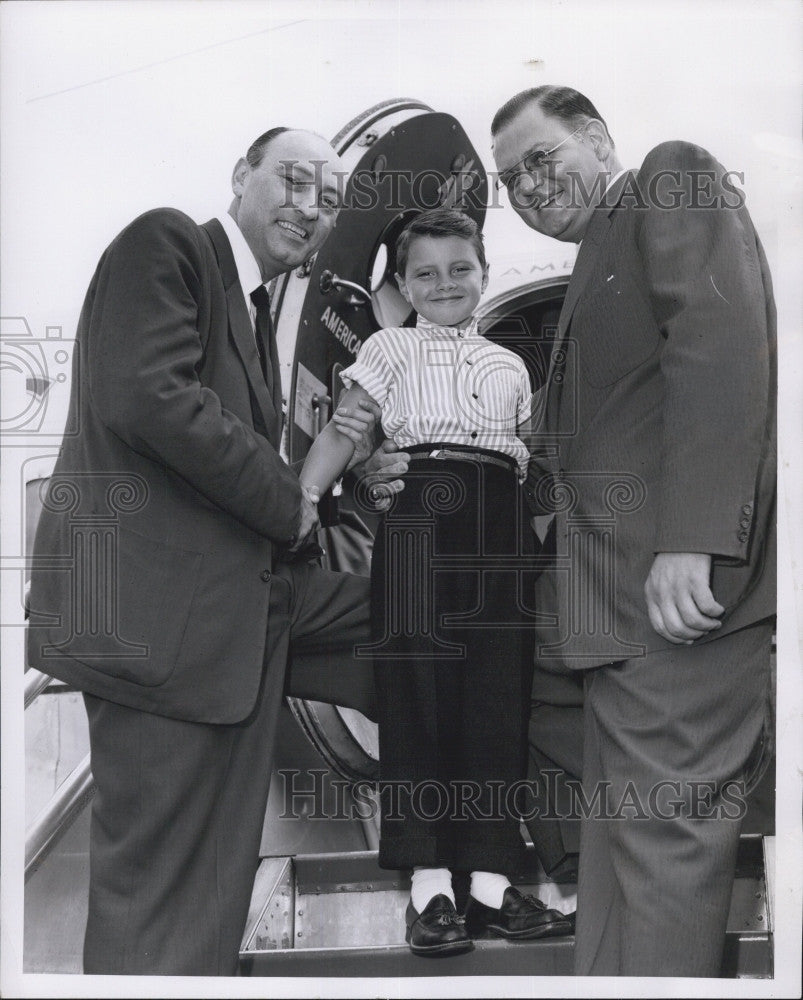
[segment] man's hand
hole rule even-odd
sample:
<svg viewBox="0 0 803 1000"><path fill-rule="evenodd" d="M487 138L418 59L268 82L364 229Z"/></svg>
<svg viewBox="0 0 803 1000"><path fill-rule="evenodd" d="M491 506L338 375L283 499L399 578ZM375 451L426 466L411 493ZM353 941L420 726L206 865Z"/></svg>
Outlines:
<svg viewBox="0 0 803 1000"><path fill-rule="evenodd" d="M398 450L398 446L391 439L386 439L361 466L354 469L354 473L360 480L361 486L366 489L372 501L378 501L377 508L381 510L387 508L391 494L400 492L404 487L404 480L395 477L401 476L408 470L410 454Z"/></svg>
<svg viewBox="0 0 803 1000"><path fill-rule="evenodd" d="M717 619L726 609L715 600L710 588L711 556L703 553L658 553L644 587L650 621L655 631L669 642L690 644L696 639L721 626Z"/></svg>
<svg viewBox="0 0 803 1000"><path fill-rule="evenodd" d="M373 450L375 445L373 432L376 422L381 416L381 408L366 394L363 398L359 399L356 406L339 406L333 415L333 421L340 432L351 440L355 445L355 450L348 466L349 469L366 460Z"/></svg>
<svg viewBox="0 0 803 1000"><path fill-rule="evenodd" d="M301 521L297 535L297 539L294 545L285 550L290 553L297 552L306 546L320 526L317 504L314 493L302 486L301 513Z"/></svg>

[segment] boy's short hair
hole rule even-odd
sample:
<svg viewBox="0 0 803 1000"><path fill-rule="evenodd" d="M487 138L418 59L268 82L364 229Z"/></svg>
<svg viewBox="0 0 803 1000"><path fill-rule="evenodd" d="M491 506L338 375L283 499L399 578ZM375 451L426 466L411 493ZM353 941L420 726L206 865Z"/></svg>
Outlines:
<svg viewBox="0 0 803 1000"><path fill-rule="evenodd" d="M419 213L404 229L396 242L396 271L403 278L405 274L410 245L413 239L418 236L444 237L455 236L465 239L473 245L483 270L486 265L485 253L482 233L477 223L469 216L455 209L437 208Z"/></svg>

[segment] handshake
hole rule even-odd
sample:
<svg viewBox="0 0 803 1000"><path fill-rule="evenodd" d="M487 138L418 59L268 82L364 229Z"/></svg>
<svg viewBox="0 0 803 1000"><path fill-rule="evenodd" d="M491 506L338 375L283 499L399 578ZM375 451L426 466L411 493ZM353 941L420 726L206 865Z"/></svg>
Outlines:
<svg viewBox="0 0 803 1000"><path fill-rule="evenodd" d="M374 425L380 414L379 407L371 400L361 400L355 410L341 407L335 412L332 421L340 432L353 442L354 450L347 467L358 480L362 480L370 493L374 487L381 487L381 492L387 497L403 489L404 483L399 477L407 471L409 455L399 451L393 440L386 440L374 449ZM324 552L317 541L316 535L321 526L318 509L321 496L318 487L301 482L301 518L295 543L284 549L280 557L284 562L306 562L317 560Z"/></svg>
<svg viewBox="0 0 803 1000"><path fill-rule="evenodd" d="M302 482L301 519L296 542L291 546L282 549L279 555L280 561L288 563L310 562L315 561L325 554L325 550L317 543L317 533L321 526L318 510L320 496L317 489L305 486Z"/></svg>

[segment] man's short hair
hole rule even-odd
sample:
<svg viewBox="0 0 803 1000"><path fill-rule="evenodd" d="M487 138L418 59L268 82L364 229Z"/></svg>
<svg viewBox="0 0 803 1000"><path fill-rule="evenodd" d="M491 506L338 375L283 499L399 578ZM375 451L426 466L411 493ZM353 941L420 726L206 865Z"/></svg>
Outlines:
<svg viewBox="0 0 803 1000"><path fill-rule="evenodd" d="M264 157L266 149L271 141L279 135L292 130L288 127L281 126L270 129L261 135L252 143L247 152L245 158L250 167L254 169L260 165Z"/></svg>
<svg viewBox="0 0 803 1000"><path fill-rule="evenodd" d="M255 169L259 166L264 158L267 148L272 141L278 136L284 133L292 131L307 132L308 134L316 136L325 142L329 142L324 136L319 133L306 129L281 126L270 129L261 135L252 143L247 152L245 158L251 168Z"/></svg>
<svg viewBox="0 0 803 1000"><path fill-rule="evenodd" d="M529 104L536 103L546 115L560 121L571 130L578 128L591 119L596 119L604 125L613 148L614 143L605 121L590 100L580 92L570 87L548 85L544 85L522 91L509 100L497 112L491 124L491 134L493 138L518 115Z"/></svg>
<svg viewBox="0 0 803 1000"><path fill-rule="evenodd" d="M471 217L455 209L437 208L419 213L404 229L396 242L396 269L399 276L404 277L411 243L414 238L420 236L428 236L438 238L456 236L464 239L471 243L475 250L482 268L486 267L486 260L482 233L478 225Z"/></svg>

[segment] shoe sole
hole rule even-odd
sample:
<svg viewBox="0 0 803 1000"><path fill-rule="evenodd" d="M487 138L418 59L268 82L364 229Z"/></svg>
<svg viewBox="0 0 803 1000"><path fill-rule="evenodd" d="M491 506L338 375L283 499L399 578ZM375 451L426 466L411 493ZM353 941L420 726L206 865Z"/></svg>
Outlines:
<svg viewBox="0 0 803 1000"><path fill-rule="evenodd" d="M509 940L533 940L546 937L568 935L573 933L574 927L570 921L555 921L551 923L520 931L510 931L498 926L489 925L481 930L473 928L469 930L473 937L480 937L483 930L489 934Z"/></svg>
<svg viewBox="0 0 803 1000"><path fill-rule="evenodd" d="M440 957L468 952L474 949L474 944L472 940L468 939L464 941L451 942L447 942L430 946L414 946L410 941L410 936L408 931L405 938L413 954L420 957Z"/></svg>

